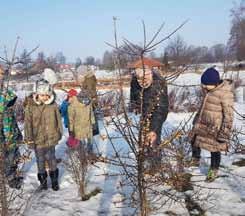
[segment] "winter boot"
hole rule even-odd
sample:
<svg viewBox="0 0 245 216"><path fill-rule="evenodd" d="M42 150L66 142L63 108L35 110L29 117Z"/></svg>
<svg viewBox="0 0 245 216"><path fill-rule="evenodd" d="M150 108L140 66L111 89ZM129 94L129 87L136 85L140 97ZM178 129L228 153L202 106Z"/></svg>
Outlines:
<svg viewBox="0 0 245 216"><path fill-rule="evenodd" d="M51 180L52 185L52 189L55 191L58 191L59 189L58 179L59 175L59 170L57 169L54 171L50 171L49 173Z"/></svg>
<svg viewBox="0 0 245 216"><path fill-rule="evenodd" d="M43 173L38 173L38 179L40 182L40 189L43 190L47 190L48 189L47 182L47 172Z"/></svg>

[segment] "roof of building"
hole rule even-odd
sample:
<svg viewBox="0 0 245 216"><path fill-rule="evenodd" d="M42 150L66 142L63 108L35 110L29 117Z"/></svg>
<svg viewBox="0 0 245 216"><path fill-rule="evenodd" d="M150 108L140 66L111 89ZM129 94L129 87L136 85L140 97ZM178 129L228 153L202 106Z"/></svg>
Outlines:
<svg viewBox="0 0 245 216"><path fill-rule="evenodd" d="M143 63L141 59L138 60L129 64L128 67L129 68L142 68L143 66L144 63L144 66L147 66L151 68L156 67L162 67L165 65L160 62L156 60L144 57L143 59Z"/></svg>

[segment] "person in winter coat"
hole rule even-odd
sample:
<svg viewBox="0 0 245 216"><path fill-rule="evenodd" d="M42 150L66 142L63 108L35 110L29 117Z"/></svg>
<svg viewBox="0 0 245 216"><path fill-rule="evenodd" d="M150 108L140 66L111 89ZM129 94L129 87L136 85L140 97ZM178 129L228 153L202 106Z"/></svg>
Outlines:
<svg viewBox="0 0 245 216"><path fill-rule="evenodd" d="M67 128L68 128L69 121L68 118L68 108L69 104L68 99L67 97L62 103L59 110L60 110L61 115L63 118L64 127Z"/></svg>
<svg viewBox="0 0 245 216"><path fill-rule="evenodd" d="M233 87L231 80L221 80L219 74L217 70L213 68L209 68L202 74L201 78L201 82L202 86L206 93L201 106L197 114L194 119L193 124L193 128L190 135L192 146L192 164L198 166L200 161L201 153L201 149L205 149L211 152L211 163L209 171L207 177L206 181L213 181L217 176L218 170L220 166L221 156L221 151L228 151L229 144L233 122L233 106L234 102Z"/></svg>
<svg viewBox="0 0 245 216"><path fill-rule="evenodd" d="M92 100L93 106L96 107L98 102L97 103L97 99L98 101L96 88L97 84L97 80L95 74L90 70L89 69L87 73L86 73L81 81L81 85L82 89L86 90L88 92L89 96Z"/></svg>
<svg viewBox="0 0 245 216"><path fill-rule="evenodd" d="M147 126L149 140L150 144L155 144L159 145L161 141L161 134L162 126L167 117L168 113L168 101L167 86L165 80L158 73L154 71L150 68L145 65L145 74L141 68L136 68L136 73L132 77L131 81L130 98L130 107L132 111L138 113L142 114L143 119ZM144 94L141 100L141 92ZM141 108L141 102L142 104L142 111Z"/></svg>
<svg viewBox="0 0 245 216"><path fill-rule="evenodd" d="M40 188L47 190L47 173L45 165L45 161L48 163L49 171L49 175L51 179L52 187L53 190L59 190L59 186L58 181L59 171L57 167L57 163L55 155L55 147L58 143L62 136L63 130L61 118L58 106L55 102L55 95L51 88L49 84L46 80L42 80L37 83L37 87L36 92L33 97L28 99L25 109L25 139L31 148L34 148L37 162L38 172L38 179L40 182Z"/></svg>
<svg viewBox="0 0 245 216"><path fill-rule="evenodd" d="M150 160L146 160L148 171L153 173L158 170L158 166L161 160L160 151L156 150L156 148L161 142L161 134L162 126L167 117L168 113L168 101L167 86L165 80L156 72L152 71L152 69L145 64L145 73L142 68L136 68L135 73L132 78L131 82L130 97L130 109L136 113L141 114L143 125L142 135L143 142L147 149L146 156Z"/></svg>
<svg viewBox="0 0 245 216"><path fill-rule="evenodd" d="M69 102L70 104L68 108L69 130L69 134L75 138L75 139L79 140L81 145L82 145L86 148L88 153L92 153L93 149L92 143L93 131L93 125L95 122L94 116L91 99L89 98L89 94L86 90L82 90L79 94L74 90L73 89L68 92Z"/></svg>
<svg viewBox="0 0 245 216"><path fill-rule="evenodd" d="M20 188L22 184L23 177L19 176L18 173L18 164L20 156L18 145L22 140L22 136L21 132L18 127L15 115L14 105L17 99L17 96L10 90L3 90L6 92L3 92L0 96L0 111L3 116L3 138L1 142L4 152L5 171L5 175L8 181L8 183L10 187L20 189Z"/></svg>
<svg viewBox="0 0 245 216"><path fill-rule="evenodd" d="M98 98L96 88L97 84L97 80L95 75L93 71L89 68L82 73L79 74L81 74L80 78L81 88L87 91L91 100L92 100L93 112L94 112L95 122L93 126L93 135L98 135L99 133L98 118L96 114L96 110L98 109Z"/></svg>

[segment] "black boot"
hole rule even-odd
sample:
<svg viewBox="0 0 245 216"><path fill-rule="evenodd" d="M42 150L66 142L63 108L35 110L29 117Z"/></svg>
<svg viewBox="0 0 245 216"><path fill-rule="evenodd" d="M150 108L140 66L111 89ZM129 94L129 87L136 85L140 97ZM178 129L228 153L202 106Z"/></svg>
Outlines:
<svg viewBox="0 0 245 216"><path fill-rule="evenodd" d="M55 191L58 191L59 189L58 178L59 174L59 170L57 169L54 171L50 171L49 173L51 180L52 185L52 189Z"/></svg>
<svg viewBox="0 0 245 216"><path fill-rule="evenodd" d="M43 173L38 173L38 179L40 182L40 189L43 190L47 190L48 189L47 182L47 172Z"/></svg>

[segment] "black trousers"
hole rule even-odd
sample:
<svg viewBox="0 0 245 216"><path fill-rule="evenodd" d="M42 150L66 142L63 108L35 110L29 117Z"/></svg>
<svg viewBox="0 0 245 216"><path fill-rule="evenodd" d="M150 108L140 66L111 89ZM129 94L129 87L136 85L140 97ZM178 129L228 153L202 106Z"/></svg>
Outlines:
<svg viewBox="0 0 245 216"><path fill-rule="evenodd" d="M211 169L219 169L221 160L221 152L211 152ZM198 147L194 147L196 146L192 145L192 157L196 159L200 160L201 156L201 149Z"/></svg>

